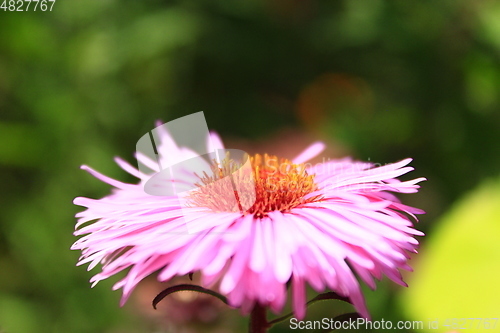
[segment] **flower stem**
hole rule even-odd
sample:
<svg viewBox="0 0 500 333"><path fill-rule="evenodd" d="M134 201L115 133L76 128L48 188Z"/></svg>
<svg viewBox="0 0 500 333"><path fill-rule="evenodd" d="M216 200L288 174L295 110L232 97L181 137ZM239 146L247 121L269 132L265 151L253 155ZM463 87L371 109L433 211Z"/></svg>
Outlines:
<svg viewBox="0 0 500 333"><path fill-rule="evenodd" d="M262 306L258 303L256 303L252 311L250 316L249 329L249 333L266 333L269 326L266 316L266 308Z"/></svg>

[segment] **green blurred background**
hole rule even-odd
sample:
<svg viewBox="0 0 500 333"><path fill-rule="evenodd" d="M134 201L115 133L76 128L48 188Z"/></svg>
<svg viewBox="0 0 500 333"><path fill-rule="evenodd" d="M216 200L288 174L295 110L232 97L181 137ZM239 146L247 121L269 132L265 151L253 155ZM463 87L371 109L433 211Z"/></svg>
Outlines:
<svg viewBox="0 0 500 333"><path fill-rule="evenodd" d="M231 332L244 329L245 321L237 312L219 307L214 317L189 319L174 325L163 314L150 311L148 303L158 286L143 289L123 308L118 307L120 293L110 290L117 277L90 289L88 281L94 273L75 266L79 253L68 250L73 241L74 214L81 209L71 204L75 196L102 197L111 189L79 169L85 163L108 175L126 181L136 181L113 164L113 156L122 156L132 163L136 140L149 130L157 119L168 121L203 109L209 126L233 144L252 145L289 153L305 146L317 138L331 145L331 158L347 155L384 164L413 156L415 171L407 177L427 176L420 193L402 198L405 202L427 210L417 227L429 235L422 239L422 252L411 261L416 271L405 276L411 287L406 291L383 279L375 292L367 291L368 304L375 320L425 320L457 316L500 317L500 293L496 277L500 275L500 186L499 177L500 101L500 2L493 0L393 1L371 0L241 0L188 0L168 1L102 0L56 1L52 12L0 12L0 332L13 333L50 332L189 332L204 331ZM309 318L329 317L337 303L313 306ZM275 332L288 332L287 324L276 327ZM184 308L193 313L194 304Z"/></svg>

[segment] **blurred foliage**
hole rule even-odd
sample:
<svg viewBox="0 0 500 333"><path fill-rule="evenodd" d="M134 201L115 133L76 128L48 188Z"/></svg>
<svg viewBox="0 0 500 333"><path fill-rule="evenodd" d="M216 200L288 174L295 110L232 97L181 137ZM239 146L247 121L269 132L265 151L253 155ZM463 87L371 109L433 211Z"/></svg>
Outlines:
<svg viewBox="0 0 500 333"><path fill-rule="evenodd" d="M0 12L0 204L0 327L11 333L54 332L142 332L158 330L157 324L142 322L132 304L118 309L119 292L110 292L112 281L104 281L91 291L87 282L93 273L73 267L79 254L70 250L75 213L80 209L70 203L75 196L99 197L108 193L110 188L77 169L83 162L110 176L127 181L135 181L114 165L112 157L118 155L131 159L136 140L152 127L155 119L171 120L203 109L209 125L226 137L239 137L263 141L284 126L307 132L321 139L341 145L359 159L385 163L414 156L415 175L429 178L420 193L403 199L430 212L418 226L432 236L434 221L458 198L488 176L498 174L500 119L500 2L493 0L395 1L369 0L310 1L292 0L197 0L157 1L113 0L57 1L52 12ZM374 318L400 318L404 315L395 300L396 288L384 280L376 292L366 292Z"/></svg>
<svg viewBox="0 0 500 333"><path fill-rule="evenodd" d="M500 301L500 290L497 285L500 274L500 198L500 178L486 182L455 205L451 211L444 216L436 229L427 241L426 249L417 260L416 271L410 280L412 287L407 289L400 300L408 314L413 320L438 321L440 329L430 329L426 326L428 332L444 332L453 329L469 328L473 331L484 330L491 332L500 332L499 315ZM466 318L482 318L483 322L478 319L474 322ZM452 323L452 317L457 319Z"/></svg>

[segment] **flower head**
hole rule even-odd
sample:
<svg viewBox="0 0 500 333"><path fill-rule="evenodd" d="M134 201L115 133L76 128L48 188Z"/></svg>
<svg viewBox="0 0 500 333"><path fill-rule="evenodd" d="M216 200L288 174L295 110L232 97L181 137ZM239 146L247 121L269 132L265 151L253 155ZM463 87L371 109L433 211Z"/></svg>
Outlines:
<svg viewBox="0 0 500 333"><path fill-rule="evenodd" d="M311 165L305 163L324 149L323 143L315 143L291 161L274 156L258 155L250 157L247 172L236 172L240 166L228 156L222 161L212 163L213 174L189 174L197 179L196 187L181 202L177 196L156 196L145 193L144 185L152 175L138 170L123 160L116 157L116 162L126 171L140 179L138 184L123 183L105 176L86 166L81 166L95 177L115 187L112 194L98 200L80 197L73 202L88 209L77 214L78 220L75 235L82 236L71 248L83 251L79 264L90 263L89 270L101 263L103 270L90 280L95 283L128 268L128 274L113 287L123 289L122 304L126 301L137 284L148 275L158 271L158 280L165 281L177 276L200 271L203 286L217 289L227 297L229 303L247 313L258 303L279 313L286 301L288 284L292 289L292 304L297 318L304 318L306 306L306 283L319 292L327 288L349 299L362 316L370 317L355 273L372 289L376 288L374 280L385 276L404 286L399 269L411 270L408 264L409 252L416 252L418 242L413 236L424 234L414 229L410 218L423 211L402 204L392 193L415 193L422 178L401 182L398 177L412 170L409 159L383 166L353 161L348 158ZM183 147L178 147L167 132L161 132L160 159L167 156L176 161L192 157L194 153ZM149 157L138 154L137 158L154 173L160 171ZM218 135L212 133L209 140L216 149L224 149ZM197 232L187 232L186 224L195 227ZM240 191L234 191L236 183Z"/></svg>

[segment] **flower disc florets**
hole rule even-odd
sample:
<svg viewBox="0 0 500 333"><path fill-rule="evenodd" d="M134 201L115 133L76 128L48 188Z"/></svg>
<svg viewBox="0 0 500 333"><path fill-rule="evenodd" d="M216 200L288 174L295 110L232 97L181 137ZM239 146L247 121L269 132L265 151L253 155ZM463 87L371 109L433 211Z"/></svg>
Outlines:
<svg viewBox="0 0 500 333"><path fill-rule="evenodd" d="M263 155L257 154L249 158L251 172L245 172L238 163L227 157L218 164L215 160L212 167L212 175L203 174L197 186L198 188L189 195L189 205L209 208L215 212L228 212L241 211L246 214L252 214L258 218L266 217L268 212L277 211L284 213L301 205L321 200L321 196L313 193L318 189L314 179L314 175L310 175L303 164L295 164L289 160L272 155L265 154ZM236 196L236 201L232 199Z"/></svg>

